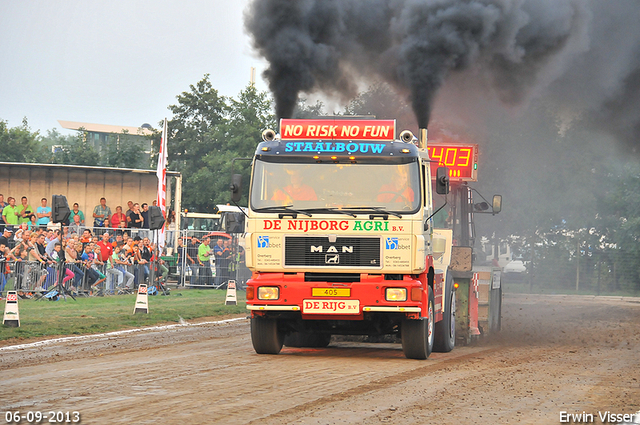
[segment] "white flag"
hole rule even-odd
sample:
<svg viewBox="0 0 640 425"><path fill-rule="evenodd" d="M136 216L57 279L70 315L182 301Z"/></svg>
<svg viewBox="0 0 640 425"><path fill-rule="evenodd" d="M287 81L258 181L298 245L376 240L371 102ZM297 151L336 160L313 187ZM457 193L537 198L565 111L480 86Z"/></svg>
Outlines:
<svg viewBox="0 0 640 425"><path fill-rule="evenodd" d="M164 121L157 166L158 187L157 198L157 206L161 208L162 214L166 219L166 177L167 155L167 120L165 117ZM161 253L165 243L165 225L158 231L158 248Z"/></svg>

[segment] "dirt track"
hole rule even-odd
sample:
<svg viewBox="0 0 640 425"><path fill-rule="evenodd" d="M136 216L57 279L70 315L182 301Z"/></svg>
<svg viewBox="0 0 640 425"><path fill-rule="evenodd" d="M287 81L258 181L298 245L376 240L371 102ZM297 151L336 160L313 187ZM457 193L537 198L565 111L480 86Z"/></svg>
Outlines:
<svg viewBox="0 0 640 425"><path fill-rule="evenodd" d="M640 411L640 299L550 296L538 297L507 295L504 301L502 334L474 346L458 347L450 354L435 353L426 361L405 360L399 344L333 343L328 349L284 349L279 356L258 356L252 351L247 320L134 334L103 339L66 342L18 350L3 350L0 355L0 421L4 421L4 411L80 411L83 424L129 423L204 424L214 423L298 424L464 424L558 424L560 411L593 413L599 424L597 412L630 413Z"/></svg>

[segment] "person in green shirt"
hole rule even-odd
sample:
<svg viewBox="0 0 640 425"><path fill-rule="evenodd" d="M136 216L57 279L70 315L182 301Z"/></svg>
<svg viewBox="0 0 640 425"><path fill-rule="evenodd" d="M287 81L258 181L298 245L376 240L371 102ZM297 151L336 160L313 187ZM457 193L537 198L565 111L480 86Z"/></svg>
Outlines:
<svg viewBox="0 0 640 425"><path fill-rule="evenodd" d="M10 205L5 206L2 213L4 221L7 225L19 225L19 216L18 218L19 210L15 205L15 198L9 196L8 200Z"/></svg>
<svg viewBox="0 0 640 425"><path fill-rule="evenodd" d="M451 223L450 222L450 215L448 207L442 207L440 210L436 208L436 212L433 218L434 226L436 228L450 228Z"/></svg>
<svg viewBox="0 0 640 425"><path fill-rule="evenodd" d="M199 272L198 281L198 285L211 285L211 268L209 258L212 252L209 245L210 243L210 237L205 237L202 242L198 249Z"/></svg>
<svg viewBox="0 0 640 425"><path fill-rule="evenodd" d="M73 216L78 215L80 218L80 224L85 225L85 218L84 213L80 210L79 209L79 204L74 202L73 207L73 208L70 215L70 221L73 222Z"/></svg>
<svg viewBox="0 0 640 425"><path fill-rule="evenodd" d="M26 196L21 197L21 206L18 207L18 210L20 218L19 220L20 224L23 223L29 223L31 214L35 214L35 212L33 208L28 204L28 200Z"/></svg>

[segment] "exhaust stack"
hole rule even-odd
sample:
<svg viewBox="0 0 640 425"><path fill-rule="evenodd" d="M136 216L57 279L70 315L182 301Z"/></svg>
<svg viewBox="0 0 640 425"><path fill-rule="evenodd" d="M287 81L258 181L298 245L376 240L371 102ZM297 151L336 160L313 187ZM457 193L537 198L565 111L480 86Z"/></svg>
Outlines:
<svg viewBox="0 0 640 425"><path fill-rule="evenodd" d="M426 150L427 144L427 128L420 128L419 131L418 145L417 147L422 150Z"/></svg>

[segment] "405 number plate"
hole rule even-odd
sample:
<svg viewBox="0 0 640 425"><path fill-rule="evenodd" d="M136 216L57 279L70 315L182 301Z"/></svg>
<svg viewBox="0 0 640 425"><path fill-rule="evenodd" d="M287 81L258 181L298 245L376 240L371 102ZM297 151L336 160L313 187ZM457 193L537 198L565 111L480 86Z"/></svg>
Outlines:
<svg viewBox="0 0 640 425"><path fill-rule="evenodd" d="M351 297L350 288L312 288L312 297Z"/></svg>

